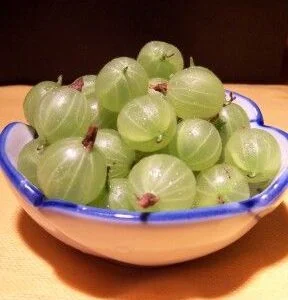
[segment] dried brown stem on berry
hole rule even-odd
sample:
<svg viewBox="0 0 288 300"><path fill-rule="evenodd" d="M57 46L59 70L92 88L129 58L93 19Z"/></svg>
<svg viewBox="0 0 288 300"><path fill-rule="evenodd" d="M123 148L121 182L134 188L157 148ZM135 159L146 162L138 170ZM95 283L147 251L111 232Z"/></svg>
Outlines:
<svg viewBox="0 0 288 300"><path fill-rule="evenodd" d="M229 100L227 100L225 101L223 106L225 107L226 106L230 104L235 100L236 100L236 95L235 97L231 91L229 94Z"/></svg>
<svg viewBox="0 0 288 300"><path fill-rule="evenodd" d="M81 92L84 85L83 77L78 77L80 78L77 78L74 82L69 85L69 87L79 91L80 92Z"/></svg>
<svg viewBox="0 0 288 300"><path fill-rule="evenodd" d="M83 146L85 147L87 151L91 151L93 148L97 134L98 129L97 128L96 126L90 126L85 137L82 142Z"/></svg>
<svg viewBox="0 0 288 300"><path fill-rule="evenodd" d="M225 204L225 202L222 196L219 195L217 199L218 204Z"/></svg>
<svg viewBox="0 0 288 300"><path fill-rule="evenodd" d="M232 178L230 172L228 168L224 167L224 170L230 180Z"/></svg>
<svg viewBox="0 0 288 300"><path fill-rule="evenodd" d="M175 53L171 53L171 54L168 55L168 54L165 55L165 59L169 58L175 55Z"/></svg>
<svg viewBox="0 0 288 300"><path fill-rule="evenodd" d="M209 122L214 123L219 120L219 113L218 113L209 120L211 121Z"/></svg>
<svg viewBox="0 0 288 300"><path fill-rule="evenodd" d="M168 94L167 93L167 83L158 83L160 84L152 85L151 88L154 89L156 91L157 91L163 94L164 95Z"/></svg>
<svg viewBox="0 0 288 300"><path fill-rule="evenodd" d="M126 75L126 74L128 70L128 66L126 66L123 70L124 75Z"/></svg>
<svg viewBox="0 0 288 300"><path fill-rule="evenodd" d="M236 95L235 97L231 91L229 94L229 98L230 97L229 101L232 102L236 99Z"/></svg>
<svg viewBox="0 0 288 300"><path fill-rule="evenodd" d="M163 61L175 55L175 53L170 53L172 54L163 54L160 59L162 61Z"/></svg>
<svg viewBox="0 0 288 300"><path fill-rule="evenodd" d="M145 209L146 208L148 208L156 204L159 200L159 198L153 194L151 193L146 193L140 197L137 197L138 202L141 207Z"/></svg>

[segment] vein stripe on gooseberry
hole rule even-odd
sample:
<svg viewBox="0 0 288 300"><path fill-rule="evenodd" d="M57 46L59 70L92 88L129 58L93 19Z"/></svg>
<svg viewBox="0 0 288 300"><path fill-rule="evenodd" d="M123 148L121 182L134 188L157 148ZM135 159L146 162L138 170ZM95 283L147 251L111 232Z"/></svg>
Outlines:
<svg viewBox="0 0 288 300"><path fill-rule="evenodd" d="M155 187L155 189L159 188L163 183L164 179L165 181L166 176L167 176L171 175L169 174L173 169L174 168L176 163L178 162L176 161L175 161L167 168L166 168L165 172L162 174L160 179L157 183Z"/></svg>
<svg viewBox="0 0 288 300"><path fill-rule="evenodd" d="M174 180L173 181L169 181L170 186L171 185L173 184L173 185L177 183L183 179L188 174L184 173L183 174L183 175L178 177ZM167 189L167 185L164 185L159 191L158 189L158 194L162 194L161 193L165 194L165 190ZM183 186L183 187L178 190L182 190L181 189L183 190L187 189ZM189 195L186 196L189 198ZM170 192L169 195L171 194Z"/></svg>
<svg viewBox="0 0 288 300"><path fill-rule="evenodd" d="M120 159L121 157L125 159L129 159L128 155L126 155L126 152L121 151L117 151L118 149L114 147L112 147L108 149L110 152L116 154L114 158L113 156L113 161L120 162L118 163L123 164L123 159ZM111 146L113 143L112 139L113 140L117 142L118 142L116 137L112 134L107 131L105 133L111 140ZM108 139L104 140L107 141L107 140Z"/></svg>
<svg viewBox="0 0 288 300"><path fill-rule="evenodd" d="M194 167L200 164L201 165L205 163L211 159L211 158L215 156L215 155L219 150L219 149L221 146L221 141L220 138L217 142L217 146L214 148L213 152L209 152L212 154L209 156L205 156L207 157L203 160L195 162L193 164Z"/></svg>
<svg viewBox="0 0 288 300"><path fill-rule="evenodd" d="M158 128L161 126L160 118L149 118L150 117L149 114L152 109L154 110L154 113L151 115L153 115L157 114L158 110L154 105L155 105L151 98L148 98L147 101L149 104L149 110L146 110L146 107L142 108L144 110L145 114L149 119L150 120L151 128L152 129L153 127L153 131L157 134L159 133L157 129ZM141 105L138 101L138 105L141 109ZM170 124L167 124L167 128L168 126Z"/></svg>
<svg viewBox="0 0 288 300"><path fill-rule="evenodd" d="M82 153L81 157L78 163L77 161L77 165L76 169L72 175L71 179L68 185L67 184L67 189L63 197L65 198L68 194L71 188L72 188L77 177L79 177L79 174L81 174L81 172L79 172L81 169L83 165L83 162L85 157L85 153ZM94 166L93 159L92 161L90 156L90 161ZM89 167L89 164L87 164L87 167Z"/></svg>
<svg viewBox="0 0 288 300"><path fill-rule="evenodd" d="M63 123L65 123L67 117L71 111L74 106L74 103L76 98L76 94L75 93L73 97L69 102L70 106L69 106L60 122L58 122L57 126L52 127L50 131L44 132L49 136L55 132L61 127ZM43 104L42 107L40 104L40 114L41 116L44 109L45 107L46 114L44 114L44 117L41 122L44 124L42 125L45 129L47 121L51 118L51 113L54 109L53 104L53 102L57 101L57 102L62 100L55 97L54 97L49 106L47 107L46 108Z"/></svg>
<svg viewBox="0 0 288 300"><path fill-rule="evenodd" d="M242 152L240 152L243 157L244 166L244 170L246 169L245 166L245 162L249 161L250 156L251 158L250 151L245 150L244 147L245 143L252 143L253 145L253 149L257 149L257 154L259 151L259 147L256 141L254 140L247 141L243 140L243 136L240 136L240 141L241 141L240 145ZM256 155L255 159L252 160L252 165L250 160L249 164L253 166L255 170L258 170L259 168L259 155ZM235 155L237 154L235 151ZM238 162L237 158L236 161ZM239 162L240 164L242 163L240 162Z"/></svg>
<svg viewBox="0 0 288 300"><path fill-rule="evenodd" d="M149 136L150 138L150 133L147 127L144 127L140 126L140 124L134 121L133 118L129 117L133 114L129 113L130 110L128 109L124 111L124 113L127 118L133 125L142 131L146 132Z"/></svg>
<svg viewBox="0 0 288 300"><path fill-rule="evenodd" d="M191 89L190 87L188 92L186 88L184 88L179 87L178 86L177 91L182 92L183 90L184 94L180 93L180 95L185 96L189 95L189 91L192 91L196 93L204 95L208 95L215 96L215 94L197 90L198 89ZM208 97L207 102L211 102L212 104L213 100L211 101L210 97L209 99ZM193 78L194 82L195 81L197 80Z"/></svg>
<svg viewBox="0 0 288 300"><path fill-rule="evenodd" d="M190 96L186 94L181 94L176 96L179 96L177 97L173 94L174 92L173 90L170 94L170 95L172 94L175 99L177 99L184 104L193 105L196 107L198 107L208 109L213 109L211 108L210 107L212 103L213 106L213 100L211 101L206 98L205 99L205 104L207 104L208 105L201 104L203 103L196 102L192 102L191 99L196 99L196 97L194 96ZM188 99L186 102L185 99ZM178 90L177 91L178 93Z"/></svg>
<svg viewBox="0 0 288 300"><path fill-rule="evenodd" d="M133 85L137 86L138 91L141 91L142 89L138 82L138 80L135 80L135 77L131 78L132 77L125 77L126 81L127 81L128 86L127 87L130 93L130 98L132 97L131 86ZM137 72L133 72L133 70L132 70L129 72L136 74L137 76ZM132 83L130 86L128 83ZM142 77L143 79L145 78L143 77Z"/></svg>
<svg viewBox="0 0 288 300"><path fill-rule="evenodd" d="M141 99L134 101L134 106L129 107L129 108L124 111L125 116L129 119L129 121L135 125L135 127L139 128L140 130L145 132L149 135L144 138L151 138L151 130L154 126L154 133L157 134L159 133L157 129L159 126L160 120L155 118L149 118L149 110L151 111L151 109L155 108L155 112L158 112L158 111L154 106L154 105L153 101L149 98L147 97L146 101L149 102L146 104L150 106L148 111L145 111L145 107L144 106L144 111L146 112L145 117L147 117L149 119L150 123L152 126L148 128L144 126L141 126L140 123L135 122L132 117L133 115L130 111L137 107L139 108L139 111L143 110L143 104L141 101ZM155 113L154 114L151 115L155 115ZM168 118L167 118L168 120L170 119ZM153 104L151 105L148 104ZM167 126L168 128L168 123Z"/></svg>
<svg viewBox="0 0 288 300"><path fill-rule="evenodd" d="M206 136L202 143L198 145L196 149L187 156L187 160L189 160L199 152L203 146L204 145L206 144L208 140L211 136L213 132L213 128L212 126L209 130L209 132ZM197 123L198 124L202 123L202 120L198 120L200 121L194 124L196 125L193 126L197 127ZM193 164L194 166L194 163Z"/></svg>
<svg viewBox="0 0 288 300"><path fill-rule="evenodd" d="M150 192L154 193L158 196L160 197L160 201L161 201L161 197L167 197L166 202L176 202L174 201L178 199L182 201L183 201L183 199L187 200L190 199L191 195L185 194L186 188L185 184L181 185L180 189L176 189L171 192L171 189L167 194L166 191L170 185L173 185L182 180L188 174L188 170L184 173L173 181L169 181L169 186L164 182L163 186L161 188L162 181L158 183L153 188ZM146 180L144 176L142 176L141 180L145 180L146 181L143 181L139 184L137 183L133 180L131 183L132 187L136 190L140 189L142 194L147 193L146 186L147 186L147 182ZM161 179L165 180L169 174L171 171L172 175L175 171L174 169L175 165L173 162L173 169L171 166L168 168L169 173L165 172L162 176L161 174ZM184 199L183 194L182 192L181 194L181 198L176 197L172 197L174 194L174 192L178 194L182 191L183 191L185 195L187 195ZM149 166L151 165L150 169L152 168L154 164L153 160L151 160ZM157 161L157 158L154 159ZM189 182L186 183L189 184Z"/></svg>
<svg viewBox="0 0 288 300"><path fill-rule="evenodd" d="M42 182L41 185L41 186L43 190L48 190L50 189L50 185L53 178L55 174L56 173L57 173L60 168L65 165L65 164L69 159L70 158L65 158L58 166L58 167L53 170L43 184ZM49 161L53 159L48 160L48 158L45 162L45 165L49 164ZM59 177L58 179L60 182L61 178L61 177ZM55 153L55 157L59 155ZM44 170L44 165L42 167ZM41 172L41 169L40 170Z"/></svg>
<svg viewBox="0 0 288 300"><path fill-rule="evenodd" d="M246 121L246 120L243 114L241 113L235 113L237 112L232 110L230 113L230 116L229 121L231 122L228 122L228 126L230 127L230 132L233 132L232 124L234 124L234 127L238 127L237 120L238 117L239 119L239 116L245 125ZM235 110L239 111L241 110L237 107L239 106L235 106Z"/></svg>
<svg viewBox="0 0 288 300"><path fill-rule="evenodd" d="M206 110L210 110L214 111L215 109L209 105L210 106L204 105L203 105L200 103L192 101L191 100L192 97L186 96L188 95L183 95L183 97L180 95L175 96L174 91L175 90L171 91L170 92L169 96L171 99L171 97L173 98L179 103L183 106L187 105L192 106L192 105L196 107L203 108ZM185 102L184 98L188 98L187 102L186 100ZM205 100L205 102L208 102L206 99ZM195 98L194 96L193 98Z"/></svg>

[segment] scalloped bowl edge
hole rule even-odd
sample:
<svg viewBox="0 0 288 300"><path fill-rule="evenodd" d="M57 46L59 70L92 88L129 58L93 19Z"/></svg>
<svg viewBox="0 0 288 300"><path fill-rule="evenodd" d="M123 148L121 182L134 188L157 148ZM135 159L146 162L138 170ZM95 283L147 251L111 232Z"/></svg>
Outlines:
<svg viewBox="0 0 288 300"><path fill-rule="evenodd" d="M67 244L84 252L119 261L139 265L165 265L184 261L205 255L223 248L239 238L255 225L259 219L276 208L280 203L279 195L287 189L288 179L288 134L280 129L265 125L259 107L250 99L235 92L236 102L244 108L248 114L252 127L259 127L273 134L280 146L282 157L282 165L278 174L269 187L260 194L246 200L239 202L230 203L219 206L178 211L153 213L147 214L132 212L117 211L80 205L57 199L46 199L42 192L28 181L16 170L16 163L18 155L23 146L32 138L32 134L25 124L18 122L9 123L3 130L0 137L0 164L5 174L18 193L20 204L35 221L54 236Z"/></svg>

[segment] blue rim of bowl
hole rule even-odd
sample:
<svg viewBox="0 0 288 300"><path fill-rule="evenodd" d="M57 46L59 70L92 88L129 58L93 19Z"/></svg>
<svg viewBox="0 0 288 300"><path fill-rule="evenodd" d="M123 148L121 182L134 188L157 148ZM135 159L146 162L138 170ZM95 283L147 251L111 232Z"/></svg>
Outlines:
<svg viewBox="0 0 288 300"><path fill-rule="evenodd" d="M74 215L78 217L83 217L106 221L129 222L167 223L172 222L195 222L209 220L216 218L225 218L246 213L256 213L260 210L273 205L277 198L286 188L288 184L288 169L284 170L280 177L276 180L265 190L262 193L243 201L228 203L222 205L212 207L196 208L185 210L147 213L133 212L129 212L118 210L114 210L99 208L83 205L79 205L71 202L58 199L47 199L40 190L28 181L12 164L7 156L5 149L5 145L8 134L15 125L24 123L18 122L14 122L7 125L3 130L0 136L0 165L12 184L31 205L43 209L49 209L56 210L60 212ZM255 122L261 127L269 128L276 131L282 135L288 140L288 134L282 130L271 126L264 125L263 116L258 106L250 99L237 93L233 93L246 100L256 109L257 114L256 119L250 120L250 123Z"/></svg>

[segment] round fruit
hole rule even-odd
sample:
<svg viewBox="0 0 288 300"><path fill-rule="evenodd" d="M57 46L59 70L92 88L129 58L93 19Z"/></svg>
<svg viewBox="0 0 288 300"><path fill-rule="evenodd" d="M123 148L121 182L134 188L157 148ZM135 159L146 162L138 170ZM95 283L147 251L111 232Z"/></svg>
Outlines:
<svg viewBox="0 0 288 300"><path fill-rule="evenodd" d="M134 210L132 205L130 204L135 200L135 196L132 192L128 183L128 180L125 178L115 178L117 179L112 179L110 182L110 187L108 199L108 207L112 209L127 210L132 211L130 210Z"/></svg>
<svg viewBox="0 0 288 300"><path fill-rule="evenodd" d="M219 115L214 124L218 128L220 135L221 136L223 145L226 145L227 142L234 132L240 129L250 128L250 124L249 119L245 111L242 107L237 104L233 103L231 103L223 107L219 113Z"/></svg>
<svg viewBox="0 0 288 300"><path fill-rule="evenodd" d="M184 161L193 171L200 171L208 168L213 166L218 160L221 154L222 148L222 144L220 136L218 132L214 126L207 121L199 119L188 119L183 121L179 124L177 128L177 132L172 141L169 145L169 153L174 155L178 157Z"/></svg>
<svg viewBox="0 0 288 300"><path fill-rule="evenodd" d="M250 197L250 193L248 183L245 178L238 169L230 165L226 164L220 164L214 166L211 168L200 173L197 178L197 189L195 205L197 207L212 206L247 199Z"/></svg>
<svg viewBox="0 0 288 300"><path fill-rule="evenodd" d="M184 119L194 118L209 119L217 115L223 106L225 96L223 84L212 72L208 72L199 67L190 67L179 72L172 77L168 83L166 99L175 107L177 116Z"/></svg>
<svg viewBox="0 0 288 300"><path fill-rule="evenodd" d="M87 130L87 124L86 120L88 111L87 99L76 89L66 86L64 87L56 88L49 92L43 97L37 110L35 113L35 127L40 137L47 140L49 144L61 139L72 136L83 136Z"/></svg>
<svg viewBox="0 0 288 300"><path fill-rule="evenodd" d="M237 167L246 177L249 182L256 183L264 182L273 178L277 173L280 167L281 161L281 155L279 145L273 136L264 130L254 128L250 129L242 129L235 132L228 141L228 142L225 148L225 161Z"/></svg>
<svg viewBox="0 0 288 300"><path fill-rule="evenodd" d="M42 98L50 91L61 86L62 80L62 76L59 76L58 82L46 81L41 82L31 88L29 92L27 94L24 101L23 106L24 114L26 119L29 123L31 125L35 128L34 120L37 109Z"/></svg>
<svg viewBox="0 0 288 300"><path fill-rule="evenodd" d="M46 197L60 199L69 200L79 204L87 204L97 198L104 187L107 174L106 162L104 156L93 146L95 141L96 133L96 127L91 127L83 141L81 138L67 138L56 142L48 147L42 155L37 168L37 176L39 184Z"/></svg>
<svg viewBox="0 0 288 300"><path fill-rule="evenodd" d="M46 146L44 145L42 141L38 138L39 139L34 139L27 143L22 149L18 157L17 166L18 170L33 184L38 187L37 172L37 166Z"/></svg>
<svg viewBox="0 0 288 300"><path fill-rule="evenodd" d="M176 131L176 116L172 106L161 96L157 95L148 95L134 99L126 104L119 114L117 122L118 131L125 142L133 149L145 152L152 152L164 148L172 139Z"/></svg>
<svg viewBox="0 0 288 300"><path fill-rule="evenodd" d="M128 180L132 193L137 197L132 199L132 205L136 211L161 211L187 209L192 207L195 194L195 189L196 183L193 173L184 162L173 156L165 154L157 154L144 158L133 167L129 175Z"/></svg>
<svg viewBox="0 0 288 300"><path fill-rule="evenodd" d="M114 112L119 112L125 104L135 97L141 96L147 94L148 84L148 77L143 67L134 59L126 57L121 57L114 59L105 65L101 70L96 79L95 86L97 98L99 98L103 107Z"/></svg>
<svg viewBox="0 0 288 300"><path fill-rule="evenodd" d="M105 156L107 165L109 169L108 176L109 174L109 179L114 178L123 178L128 175L132 165L135 160L135 151L129 148L122 140L119 134L116 130L110 129L100 129L97 134L97 138L95 142L95 145L100 152Z"/></svg>
<svg viewBox="0 0 288 300"><path fill-rule="evenodd" d="M171 75L183 69L184 64L183 59L181 53L174 45L159 41L153 41L148 43L141 49L139 54L137 60L144 68L148 74L149 78L158 77L166 79L169 79Z"/></svg>
<svg viewBox="0 0 288 300"><path fill-rule="evenodd" d="M94 124L99 128L108 128L117 129L117 120L118 114L114 112L108 110L101 106L100 101L96 98L89 98L91 99L87 99L88 109L88 111L86 121L87 124Z"/></svg>

